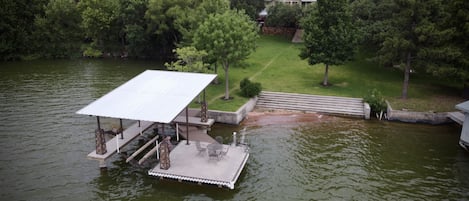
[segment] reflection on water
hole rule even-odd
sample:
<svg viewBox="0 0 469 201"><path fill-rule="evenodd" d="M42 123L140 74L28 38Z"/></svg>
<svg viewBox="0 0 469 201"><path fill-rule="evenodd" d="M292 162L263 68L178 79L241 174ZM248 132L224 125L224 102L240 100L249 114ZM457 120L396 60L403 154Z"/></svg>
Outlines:
<svg viewBox="0 0 469 201"><path fill-rule="evenodd" d="M95 118L74 114L79 109L146 69L156 68L156 64L144 62L112 60L77 60L63 61L16 62L3 64L0 68L0 159L1 190L0 200L382 200L469 199L469 154L458 147L460 127L456 125L435 126L394 123L341 118L324 118L320 121L287 125L277 124L247 127L247 137L251 147L250 158L234 190L163 180L147 176L148 165L143 167L125 163L124 157L117 155L112 158L107 171L99 171L97 161L86 160L86 156L94 147ZM241 127L217 124L211 131L211 135L223 135L228 142L233 131L239 131ZM116 120L103 119L103 124L108 127L118 124ZM127 150L129 154L137 148L136 143Z"/></svg>

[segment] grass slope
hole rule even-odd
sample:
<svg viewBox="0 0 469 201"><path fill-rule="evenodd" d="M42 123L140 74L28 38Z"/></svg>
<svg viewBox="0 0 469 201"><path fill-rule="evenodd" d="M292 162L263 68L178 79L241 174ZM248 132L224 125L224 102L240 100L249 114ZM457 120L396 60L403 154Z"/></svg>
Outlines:
<svg viewBox="0 0 469 201"><path fill-rule="evenodd" d="M255 82L260 82L264 90L271 91L288 92L310 94L342 96L363 98L372 88L378 89L392 105L394 109L407 109L417 111L454 111L454 105L464 101L459 95L462 89L456 82L441 80L422 74L412 74L410 80L409 93L409 99L405 100L400 99L402 87L403 73L397 68L384 68L366 59L368 55L362 53L358 55L355 60L340 66L331 66L329 73L329 80L332 86L324 87L320 85L324 75L324 65L322 64L312 66L298 56L304 44L293 44L285 38L272 36L262 36L258 42L256 51L245 61L230 67L230 94L234 99L227 101L221 99L224 94L224 72L221 66L218 73L220 84L207 87L207 97L209 109L216 110L235 111L249 99L239 96L239 83L243 78L248 77Z"/></svg>

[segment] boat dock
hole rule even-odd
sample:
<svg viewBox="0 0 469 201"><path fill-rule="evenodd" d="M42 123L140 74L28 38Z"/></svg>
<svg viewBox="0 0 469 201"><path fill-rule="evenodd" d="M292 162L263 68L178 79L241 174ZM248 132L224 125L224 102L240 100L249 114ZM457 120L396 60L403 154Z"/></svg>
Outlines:
<svg viewBox="0 0 469 201"><path fill-rule="evenodd" d="M219 159L210 159L207 153L200 153L197 149L195 141L189 141L189 145L187 145L185 140L182 140L170 153L171 166L168 170L160 169L159 163L152 169L148 171L149 175L158 177L183 181L194 182L200 184L208 184L227 187L233 189L236 182L248 159L249 154L246 146L239 146L223 145L223 149L227 149L228 151L225 156ZM210 143L201 142L201 147L206 147Z"/></svg>
<svg viewBox="0 0 469 201"><path fill-rule="evenodd" d="M97 117L97 128L95 134L96 149L86 157L100 161L100 167L105 167L106 160L155 123L160 124L176 124L176 137L179 142L179 132L186 140L181 141L172 150L168 136L138 160L139 164L143 163L146 159L155 155L160 159L158 164L152 169L148 171L149 175L159 177L228 187L232 190L249 156L248 149L245 145L239 146L232 146L219 144L206 133L215 120L207 118L207 105L201 104L200 117L189 116L189 105L199 95L203 94L203 103L205 103L205 88L216 78L216 74L188 73L151 70L146 70L140 74L76 112L77 114L93 116ZM103 131L100 125L100 117L120 119L122 129L122 119L131 120L136 120L137 122L110 140L106 142ZM150 144L157 143L158 135L130 155L126 161L127 163L152 145ZM196 146L198 140L204 148ZM170 169L160 169L160 164Z"/></svg>
<svg viewBox="0 0 469 201"><path fill-rule="evenodd" d="M104 154L97 154L95 150L88 154L87 157L88 159L103 161L110 157L116 153L117 153L118 148L120 150L121 148L125 146L131 141L142 133L154 124L153 122L144 121L140 121L132 125L128 128L123 131L123 139L121 139L121 134L117 135L111 139L106 142L106 148L107 152Z"/></svg>

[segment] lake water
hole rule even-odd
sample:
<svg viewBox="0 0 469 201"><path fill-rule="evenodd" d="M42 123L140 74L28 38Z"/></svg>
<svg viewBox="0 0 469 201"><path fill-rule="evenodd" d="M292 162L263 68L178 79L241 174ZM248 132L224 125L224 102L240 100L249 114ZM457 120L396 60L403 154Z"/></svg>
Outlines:
<svg viewBox="0 0 469 201"><path fill-rule="evenodd" d="M250 158L236 185L234 190L158 179L146 175L151 164L141 166L125 163L125 159L117 155L110 159L108 171L100 171L97 161L86 160L86 155L94 149L94 130L96 126L96 118L74 114L78 110L146 69L154 69L160 66L156 63L140 61L104 60L67 60L63 61L43 61L0 63L0 200L465 200L469 199L469 154L458 146L460 126L456 125L435 126L407 124L332 117L310 123L270 124L247 127L247 138L251 145ZM239 131L243 127L216 124L210 133L228 138L233 131ZM103 125L109 127L119 124L117 120L103 119ZM134 143L129 149L137 148Z"/></svg>

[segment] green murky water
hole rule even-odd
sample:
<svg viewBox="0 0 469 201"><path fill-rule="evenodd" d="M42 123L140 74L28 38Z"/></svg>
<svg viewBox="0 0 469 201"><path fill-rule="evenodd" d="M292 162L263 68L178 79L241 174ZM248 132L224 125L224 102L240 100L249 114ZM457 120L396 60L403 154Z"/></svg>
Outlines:
<svg viewBox="0 0 469 201"><path fill-rule="evenodd" d="M148 168L125 163L125 159L117 155L113 158L107 171L99 171L97 161L86 160L86 155L94 149L95 118L74 114L81 108L146 69L154 69L161 66L155 63L138 61L104 60L75 60L71 61L45 61L0 63L0 166L0 200L465 200L469 199L469 154L458 147L460 127L456 125L435 126L406 124L338 118L332 120L292 125L275 125L247 127L247 138L251 145L251 156L234 190L154 179L146 174ZM238 126L215 125L211 134L229 137L231 132L241 130ZM118 123L113 120L103 120L106 127Z"/></svg>

